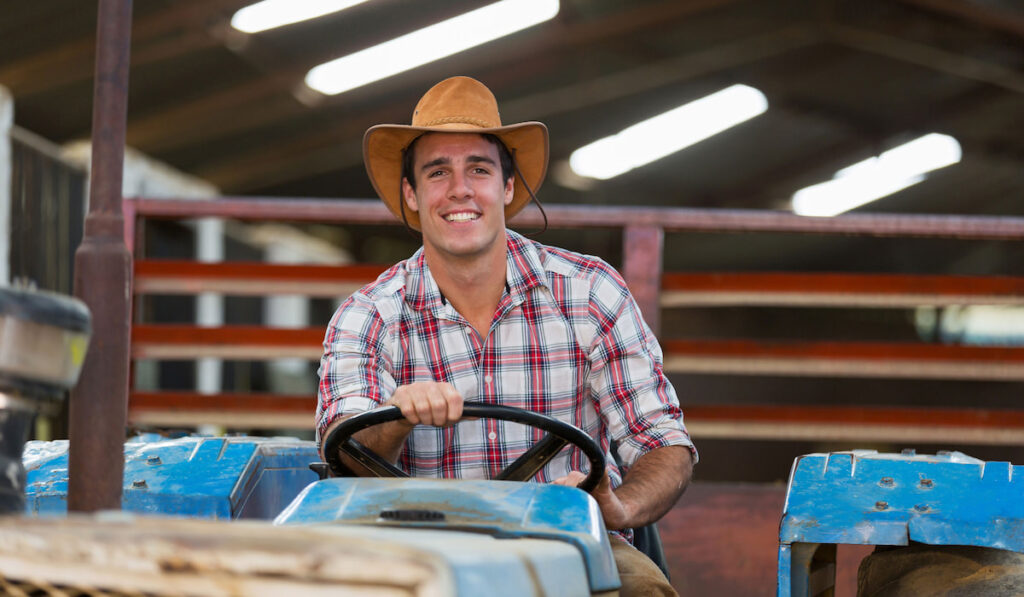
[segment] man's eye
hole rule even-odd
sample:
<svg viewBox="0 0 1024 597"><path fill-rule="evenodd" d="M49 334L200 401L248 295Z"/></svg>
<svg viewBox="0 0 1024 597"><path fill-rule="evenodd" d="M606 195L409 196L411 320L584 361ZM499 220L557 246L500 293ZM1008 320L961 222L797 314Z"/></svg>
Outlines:
<svg viewBox="0 0 1024 597"><path fill-rule="evenodd" d="M439 176L443 174L445 172L442 170L434 170L436 171L431 171L427 176L431 178Z"/></svg>

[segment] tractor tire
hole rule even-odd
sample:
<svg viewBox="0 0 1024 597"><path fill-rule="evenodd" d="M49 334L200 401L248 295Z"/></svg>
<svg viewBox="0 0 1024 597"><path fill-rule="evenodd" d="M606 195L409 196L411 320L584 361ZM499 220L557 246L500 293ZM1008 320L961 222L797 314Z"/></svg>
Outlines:
<svg viewBox="0 0 1024 597"><path fill-rule="evenodd" d="M999 549L965 546L934 546L922 544L896 548L880 548L862 560L858 570L858 597L1024 597L1024 554Z"/></svg>

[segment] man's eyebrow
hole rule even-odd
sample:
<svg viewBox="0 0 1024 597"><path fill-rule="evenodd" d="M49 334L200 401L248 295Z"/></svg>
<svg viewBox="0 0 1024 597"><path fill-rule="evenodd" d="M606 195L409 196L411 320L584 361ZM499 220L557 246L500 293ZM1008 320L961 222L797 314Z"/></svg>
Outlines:
<svg viewBox="0 0 1024 597"><path fill-rule="evenodd" d="M477 163L480 162L487 163L492 165L496 165L496 161L487 156L471 155L467 157L467 162Z"/></svg>
<svg viewBox="0 0 1024 597"><path fill-rule="evenodd" d="M422 171L441 165L444 165L450 163L450 159L446 157L440 157L423 164L420 169Z"/></svg>
<svg viewBox="0 0 1024 597"><path fill-rule="evenodd" d="M440 157L423 164L419 170L424 171L437 166L450 164L451 162L450 158L446 157ZM466 158L467 163L484 163L492 165L496 165L496 161L487 156L475 155L471 155Z"/></svg>

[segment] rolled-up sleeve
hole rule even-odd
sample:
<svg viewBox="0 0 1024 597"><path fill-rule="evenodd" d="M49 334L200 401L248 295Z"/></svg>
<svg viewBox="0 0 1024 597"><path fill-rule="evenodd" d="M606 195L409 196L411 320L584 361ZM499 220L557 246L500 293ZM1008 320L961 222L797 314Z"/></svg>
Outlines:
<svg viewBox="0 0 1024 597"><path fill-rule="evenodd" d="M592 282L590 296L590 317L596 332L590 351L591 370L588 382L591 393L600 403L600 409L625 465L630 466L642 455L656 448L672 445L688 446L696 459L697 454L683 420L683 414L675 390L664 373L662 351L653 333L643 320L637 305L621 277L612 268L599 270Z"/></svg>
<svg viewBox="0 0 1024 597"><path fill-rule="evenodd" d="M327 329L323 344L324 350L319 369L318 403L315 418L318 444L328 426L338 418L372 409L383 404L394 392L396 384L391 372L391 360L387 348L387 326L371 301L358 293L345 301L335 312Z"/></svg>

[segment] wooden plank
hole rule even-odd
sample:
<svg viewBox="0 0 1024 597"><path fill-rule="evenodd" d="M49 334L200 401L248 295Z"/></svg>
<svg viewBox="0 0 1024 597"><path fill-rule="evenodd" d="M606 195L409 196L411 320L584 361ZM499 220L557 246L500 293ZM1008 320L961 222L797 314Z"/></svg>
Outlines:
<svg viewBox="0 0 1024 597"><path fill-rule="evenodd" d="M179 595L202 596L229 595L301 595L305 597L327 597L341 595L356 597L408 597L414 595L443 595L451 593L451 571L441 560L425 555L431 552L350 530L348 537L340 527L329 535L295 525L273 526L266 521L236 522L188 519L181 516L140 516L119 512L115 515L54 517L4 516L0 520L0 586L5 595Z"/></svg>
<svg viewBox="0 0 1024 597"><path fill-rule="evenodd" d="M915 307L925 305L960 305L975 304L998 305L1024 305L1024 277L998 276L954 276L886 274L794 273L774 272L770 273L721 272L717 273L667 273L662 276L661 307L741 305L746 306L802 306Z"/></svg>
<svg viewBox="0 0 1024 597"><path fill-rule="evenodd" d="M993 380L1024 381L1024 348L945 345L914 343L852 342L809 342L730 340L665 340L663 344L665 371L675 373L732 374L843 377Z"/></svg>
<svg viewBox="0 0 1024 597"><path fill-rule="evenodd" d="M368 264L334 265L278 264L242 262L204 263L175 260L140 260L135 262L134 294L195 294L203 292L217 292L232 295L254 295L295 294L316 297L346 297L377 278L389 266Z"/></svg>

